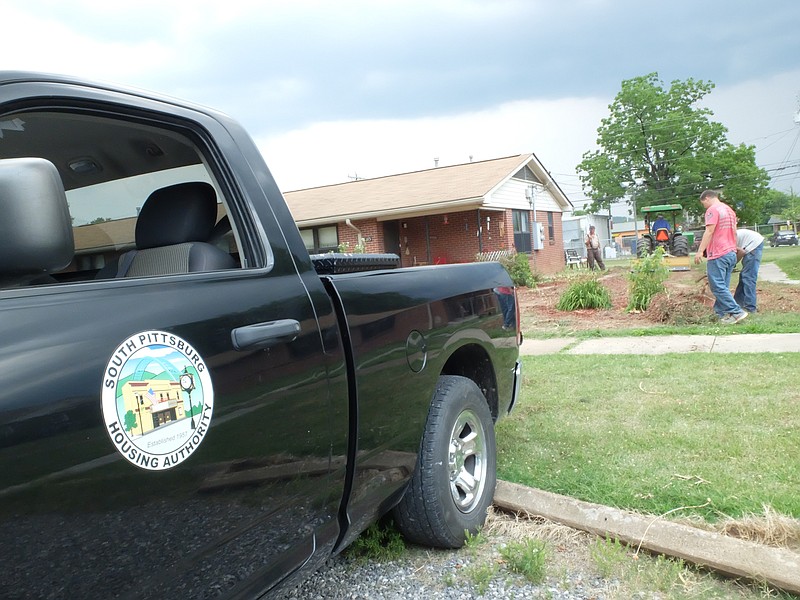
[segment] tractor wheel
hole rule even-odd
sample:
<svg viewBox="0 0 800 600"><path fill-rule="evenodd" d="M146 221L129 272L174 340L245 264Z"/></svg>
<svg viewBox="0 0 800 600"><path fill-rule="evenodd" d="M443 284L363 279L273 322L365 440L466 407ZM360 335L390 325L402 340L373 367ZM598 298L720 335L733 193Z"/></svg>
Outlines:
<svg viewBox="0 0 800 600"><path fill-rule="evenodd" d="M688 240L684 235L676 234L672 241L672 254L678 257L689 256L689 247Z"/></svg>
<svg viewBox="0 0 800 600"><path fill-rule="evenodd" d="M647 256L653 252L652 244L652 240L649 236L644 236L639 238L637 242L637 257L641 258Z"/></svg>

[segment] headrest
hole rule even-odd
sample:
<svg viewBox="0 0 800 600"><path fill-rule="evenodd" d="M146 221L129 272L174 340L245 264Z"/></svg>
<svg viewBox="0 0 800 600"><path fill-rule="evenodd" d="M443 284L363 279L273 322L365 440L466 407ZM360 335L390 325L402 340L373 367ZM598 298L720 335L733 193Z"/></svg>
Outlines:
<svg viewBox="0 0 800 600"><path fill-rule="evenodd" d="M215 223L217 214L216 193L210 184L203 182L189 182L174 185L159 189L150 194L142 207L137 220L135 232L136 245L139 250L190 242L207 242Z"/></svg>
<svg viewBox="0 0 800 600"><path fill-rule="evenodd" d="M0 160L0 278L50 273L58 271L69 265L74 255L74 243L71 219L63 185L56 168L51 162L40 158L13 158Z"/></svg>

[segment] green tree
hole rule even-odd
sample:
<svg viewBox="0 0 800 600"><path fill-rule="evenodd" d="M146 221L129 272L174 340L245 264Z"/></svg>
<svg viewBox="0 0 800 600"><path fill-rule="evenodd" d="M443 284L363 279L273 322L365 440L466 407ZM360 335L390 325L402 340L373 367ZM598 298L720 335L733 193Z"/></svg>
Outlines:
<svg viewBox="0 0 800 600"><path fill-rule="evenodd" d="M786 195L787 205L779 214L783 219L790 220L796 223L800 222L800 197L793 193L789 195Z"/></svg>
<svg viewBox="0 0 800 600"><path fill-rule="evenodd" d="M126 431L130 432L137 427L137 422L135 414L132 410L128 410L125 414L124 419L124 425Z"/></svg>
<svg viewBox="0 0 800 600"><path fill-rule="evenodd" d="M713 83L689 79L685 81L675 80L667 90L655 72L622 82L621 90L609 108L610 114L600 122L597 141L599 150L584 153L582 162L577 166L585 193L592 199L591 211L597 212L620 200L636 201L636 207L667 203L681 203L690 215L700 215L702 208L697 200L703 189L720 189L724 200L732 205L743 222L754 223L761 211L768 180L767 172L755 165L755 147L746 145L734 146L726 140L727 129L721 124L710 120L713 111L695 106L715 87Z"/></svg>
<svg viewBox="0 0 800 600"><path fill-rule="evenodd" d="M760 222L765 223L769 221L770 217L781 214L790 207L791 201L790 195L778 190L771 189L766 192L764 202L762 208L762 213L760 216Z"/></svg>

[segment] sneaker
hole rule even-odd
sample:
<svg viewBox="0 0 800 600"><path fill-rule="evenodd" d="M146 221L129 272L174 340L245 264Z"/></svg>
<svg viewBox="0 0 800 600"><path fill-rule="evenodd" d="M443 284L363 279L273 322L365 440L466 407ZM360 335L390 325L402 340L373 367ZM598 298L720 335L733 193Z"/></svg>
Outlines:
<svg viewBox="0 0 800 600"><path fill-rule="evenodd" d="M731 325L737 323L736 318L734 315L730 314L720 318L720 323L726 325Z"/></svg>
<svg viewBox="0 0 800 600"><path fill-rule="evenodd" d="M747 318L749 314L749 313L745 311L741 311L740 313L734 316L734 323L738 323Z"/></svg>

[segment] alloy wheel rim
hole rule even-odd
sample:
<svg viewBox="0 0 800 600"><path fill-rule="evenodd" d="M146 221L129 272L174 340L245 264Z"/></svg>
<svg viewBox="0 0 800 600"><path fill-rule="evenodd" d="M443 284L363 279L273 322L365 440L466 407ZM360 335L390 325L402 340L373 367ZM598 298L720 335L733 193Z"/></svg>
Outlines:
<svg viewBox="0 0 800 600"><path fill-rule="evenodd" d="M452 499L457 508L464 513L471 512L479 503L483 495L483 489L486 482L487 466L485 442L486 438L482 422L472 410L465 410L460 414L451 431L448 454L449 484Z"/></svg>

